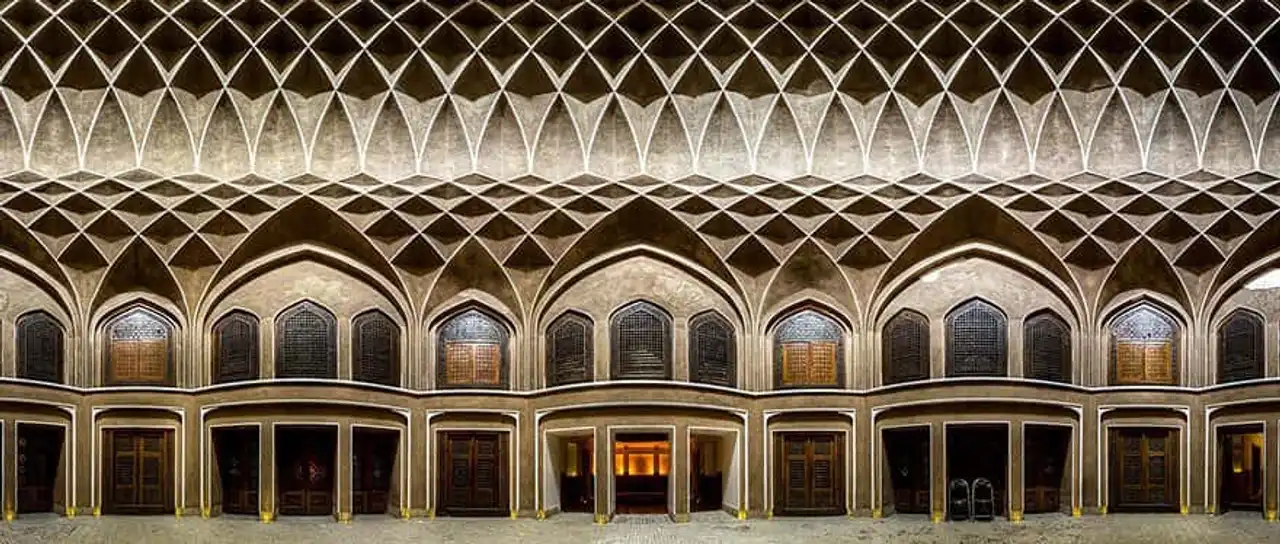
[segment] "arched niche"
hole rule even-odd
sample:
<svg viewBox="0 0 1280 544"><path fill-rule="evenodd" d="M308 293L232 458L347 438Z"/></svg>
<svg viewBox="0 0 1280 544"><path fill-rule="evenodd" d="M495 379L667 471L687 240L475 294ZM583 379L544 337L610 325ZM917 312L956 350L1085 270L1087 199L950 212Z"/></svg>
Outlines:
<svg viewBox="0 0 1280 544"><path fill-rule="evenodd" d="M1180 381L1181 361L1184 351L1182 346L1183 326L1171 311L1151 299L1139 299L1125 304L1112 313L1104 323L1108 349L1109 382L1114 385L1178 385Z"/></svg>
<svg viewBox="0 0 1280 544"><path fill-rule="evenodd" d="M176 351L178 325L174 320L160 309L144 302L137 302L109 313L101 326L102 364L102 384L108 386L176 386Z"/></svg>
<svg viewBox="0 0 1280 544"><path fill-rule="evenodd" d="M477 304L469 304L444 316L434 331L436 383L438 389L510 389L511 377L510 342L512 335L509 325L493 310Z"/></svg>
<svg viewBox="0 0 1280 544"><path fill-rule="evenodd" d="M816 305L804 305L789 310L778 318L771 329L773 374L773 386L777 389L806 388L844 388L846 383L844 364L847 329L844 323L824 308Z"/></svg>

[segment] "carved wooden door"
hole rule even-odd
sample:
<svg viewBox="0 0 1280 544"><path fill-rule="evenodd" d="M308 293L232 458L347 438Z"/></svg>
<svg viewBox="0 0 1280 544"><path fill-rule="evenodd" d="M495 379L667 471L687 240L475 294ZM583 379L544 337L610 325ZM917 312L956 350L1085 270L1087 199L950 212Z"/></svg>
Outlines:
<svg viewBox="0 0 1280 544"><path fill-rule="evenodd" d="M833 433L816 433L794 434L783 434L778 458L782 460L779 473L780 495L774 499L779 502L777 510L782 514L797 515L831 515L844 513L843 471L842 466L843 437Z"/></svg>
<svg viewBox="0 0 1280 544"><path fill-rule="evenodd" d="M459 433L445 433L441 444L439 472L440 508L443 512L453 515L506 515L508 511L506 476L507 472L506 434L493 432Z"/></svg>
<svg viewBox="0 0 1280 544"><path fill-rule="evenodd" d="M1117 429L1111 431L1112 469L1110 476L1111 484L1111 504L1118 510L1132 509L1143 510L1176 510L1179 504L1178 485L1178 432L1170 429Z"/></svg>
<svg viewBox="0 0 1280 544"><path fill-rule="evenodd" d="M168 430L134 429L107 430L104 448L104 511L113 514L162 514L173 510L172 432Z"/></svg>
<svg viewBox="0 0 1280 544"><path fill-rule="evenodd" d="M52 426L24 424L19 427L17 448L18 452L18 501L17 508L19 513L54 511L54 494L58 465L64 443L64 432L62 428Z"/></svg>
<svg viewBox="0 0 1280 544"><path fill-rule="evenodd" d="M224 513L239 514L257 514L259 510L258 496L260 471L259 473L258 429L254 427L219 430L215 431L215 445L222 488L222 509Z"/></svg>
<svg viewBox="0 0 1280 544"><path fill-rule="evenodd" d="M396 431L368 429L360 429L355 432L353 443L355 453L352 460L353 480L353 514L374 514L387 512L392 481L392 469L395 461L398 435Z"/></svg>
<svg viewBox="0 0 1280 544"><path fill-rule="evenodd" d="M277 450L286 462L279 464L277 479L279 490L279 512L284 515L331 515L334 510L335 463L336 431L324 429L290 430L277 439Z"/></svg>

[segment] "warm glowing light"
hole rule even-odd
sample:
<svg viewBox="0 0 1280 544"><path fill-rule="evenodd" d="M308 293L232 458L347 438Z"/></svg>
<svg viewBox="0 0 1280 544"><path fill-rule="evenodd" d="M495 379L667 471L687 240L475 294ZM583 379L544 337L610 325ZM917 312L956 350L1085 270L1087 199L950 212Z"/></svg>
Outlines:
<svg viewBox="0 0 1280 544"><path fill-rule="evenodd" d="M670 443L665 442L619 442L615 444L614 473L618 476L667 476L670 469Z"/></svg>
<svg viewBox="0 0 1280 544"><path fill-rule="evenodd" d="M931 283L937 281L941 274L937 271L931 271L921 276L920 281L926 283Z"/></svg>
<svg viewBox="0 0 1280 544"><path fill-rule="evenodd" d="M1267 290L1280 288L1280 268L1276 268L1268 271L1255 278L1246 284L1244 288L1250 290Z"/></svg>

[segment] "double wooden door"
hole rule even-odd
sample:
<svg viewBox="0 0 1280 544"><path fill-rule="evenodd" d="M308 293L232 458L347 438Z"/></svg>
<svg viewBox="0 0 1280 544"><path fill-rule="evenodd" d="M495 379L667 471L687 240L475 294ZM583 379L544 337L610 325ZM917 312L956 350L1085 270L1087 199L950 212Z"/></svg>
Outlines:
<svg viewBox="0 0 1280 544"><path fill-rule="evenodd" d="M331 515L334 511L334 499L337 432L336 428L279 429L276 440L278 473L276 481L279 491L279 512L283 515Z"/></svg>
<svg viewBox="0 0 1280 544"><path fill-rule="evenodd" d="M783 515L829 515L844 514L843 435L836 433L783 433L778 442L777 458L781 461L777 476L780 493L775 499L775 509Z"/></svg>
<svg viewBox="0 0 1280 544"><path fill-rule="evenodd" d="M259 431L257 427L222 429L215 430L214 439L222 492L222 512L233 514L257 514L259 510Z"/></svg>
<svg viewBox="0 0 1280 544"><path fill-rule="evenodd" d="M442 512L452 515L507 515L509 508L507 478L507 434L496 432L446 432L440 441L439 490L439 507Z"/></svg>
<svg viewBox="0 0 1280 544"><path fill-rule="evenodd" d="M1179 508L1178 431L1170 429L1152 428L1112 429L1110 434L1111 452L1111 471L1109 476L1111 492L1110 503L1115 510L1152 510L1175 511Z"/></svg>
<svg viewBox="0 0 1280 544"><path fill-rule="evenodd" d="M45 425L21 424L18 429L18 495L17 508L19 513L49 512L54 510L54 498L59 462L64 444L64 430L60 427Z"/></svg>
<svg viewBox="0 0 1280 544"><path fill-rule="evenodd" d="M353 443L354 455L352 460L353 480L353 514L385 514L388 509L389 497L392 481L392 471L395 461L399 435L397 431L377 429L362 429L354 430Z"/></svg>
<svg viewBox="0 0 1280 544"><path fill-rule="evenodd" d="M173 432L166 429L110 429L105 431L104 448L104 512L111 514L163 514L173 510Z"/></svg>

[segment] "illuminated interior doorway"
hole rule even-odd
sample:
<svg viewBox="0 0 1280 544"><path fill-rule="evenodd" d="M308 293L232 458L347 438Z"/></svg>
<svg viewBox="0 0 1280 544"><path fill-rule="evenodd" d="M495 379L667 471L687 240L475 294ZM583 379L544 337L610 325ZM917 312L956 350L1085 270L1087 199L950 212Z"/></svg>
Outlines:
<svg viewBox="0 0 1280 544"><path fill-rule="evenodd" d="M613 471L615 499L615 512L621 514L656 514L669 513L670 491L670 475L672 462L670 436L665 433L620 433L615 436Z"/></svg>
<svg viewBox="0 0 1280 544"><path fill-rule="evenodd" d="M594 441L590 435L563 438L559 466L560 500L561 511L593 513L595 507Z"/></svg>
<svg viewBox="0 0 1280 544"><path fill-rule="evenodd" d="M737 476L740 472L737 445L737 433L709 430L690 435L690 512L725 510L736 513L741 503Z"/></svg>
<svg viewBox="0 0 1280 544"><path fill-rule="evenodd" d="M1234 510L1253 511L1262 511L1264 502L1265 443L1263 425L1242 425L1219 429L1218 441L1219 491L1219 512L1225 512Z"/></svg>

